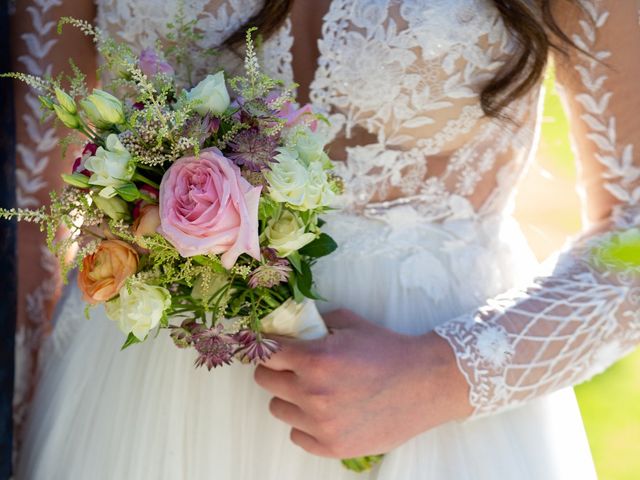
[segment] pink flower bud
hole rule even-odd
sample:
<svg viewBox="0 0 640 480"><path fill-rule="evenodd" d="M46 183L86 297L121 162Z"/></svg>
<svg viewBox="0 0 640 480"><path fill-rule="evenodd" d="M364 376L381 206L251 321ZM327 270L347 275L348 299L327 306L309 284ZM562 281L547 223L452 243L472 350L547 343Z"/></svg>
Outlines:
<svg viewBox="0 0 640 480"><path fill-rule="evenodd" d="M150 47L142 51L139 58L139 67L146 76L150 78L161 73L170 76L174 76L174 69L166 62L161 60L156 51Z"/></svg>

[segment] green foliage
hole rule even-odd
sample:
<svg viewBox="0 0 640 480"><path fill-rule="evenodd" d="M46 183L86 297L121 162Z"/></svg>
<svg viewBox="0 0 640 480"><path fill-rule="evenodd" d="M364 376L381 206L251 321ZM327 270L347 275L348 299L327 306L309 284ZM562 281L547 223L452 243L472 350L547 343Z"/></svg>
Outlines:
<svg viewBox="0 0 640 480"><path fill-rule="evenodd" d="M382 455L374 455L372 456L368 456L360 457L349 459L342 459L342 464L348 469L360 473L371 470L374 466L380 462L385 457Z"/></svg>
<svg viewBox="0 0 640 480"><path fill-rule="evenodd" d="M205 60L196 63L206 64L208 60L219 54L215 49L204 49L199 46L204 37L204 33L197 30L197 19L187 20L184 11L184 0L178 0L177 13L175 19L167 24L168 31L167 38L170 43L166 50L166 55L171 61L179 75L179 79L188 86L192 86L194 84L193 80L195 59Z"/></svg>
<svg viewBox="0 0 640 480"><path fill-rule="evenodd" d="M328 255L334 252L338 247L337 243L328 235L322 232L318 238L301 249L299 252L302 255L314 258L320 258Z"/></svg>

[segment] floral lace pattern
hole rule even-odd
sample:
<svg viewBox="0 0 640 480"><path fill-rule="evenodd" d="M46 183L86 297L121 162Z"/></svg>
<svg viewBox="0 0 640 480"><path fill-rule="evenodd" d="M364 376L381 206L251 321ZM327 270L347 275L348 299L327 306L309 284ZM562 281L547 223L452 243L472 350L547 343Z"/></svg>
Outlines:
<svg viewBox="0 0 640 480"><path fill-rule="evenodd" d="M616 99L607 82L614 71L605 63L613 60L613 53L601 38L611 16L606 1L582 0L584 18L579 21L572 39L582 49L573 67L579 77L575 101L581 108L577 116L586 124L586 138L591 144L582 147L582 154L591 156L598 169L601 185L618 202L608 219L600 223L595 234L586 234L570 249L561 255L552 275L536 279L528 288L509 292L489 302L486 306L436 328L436 332L448 341L456 353L459 366L470 386L470 401L477 415L493 412L501 408L518 404L559 388L579 383L601 372L616 360L636 347L640 338L640 265L620 254L624 249L637 248L640 243L640 170L634 154L634 141L638 143L638 124L624 129L632 135L620 135L613 103Z"/></svg>
<svg viewBox="0 0 640 480"><path fill-rule="evenodd" d="M318 69L311 87L311 98L314 104L328 112L332 123L331 136L350 138L358 127L377 139L372 143L347 148L347 156L337 169L347 182L347 204L355 210L370 213L409 201L416 205L427 219L437 221L458 214L463 204L468 212L478 210L487 199L476 195L478 186L495 181L497 169L508 162L510 168L517 170L524 164L525 154L532 144L535 119L535 94L514 102L509 113L515 121L511 126L484 117L479 102L479 92L514 50L509 35L492 3L480 0L432 1L402 1L392 0L375 2L338 0L333 2L324 20ZM446 160L446 167L440 172L430 163Z"/></svg>
<svg viewBox="0 0 640 480"><path fill-rule="evenodd" d="M323 20L322 37L318 43L320 55L309 95L316 108L328 114L332 124L328 136L332 139L350 139L358 129L368 132L377 141L347 148L346 155L338 165L338 172L348 184L346 206L353 210L374 213L379 209L410 201L430 220L440 220L459 213L463 204L470 214L487 211L489 197L507 200L510 189L496 196L498 170L503 167L517 175L523 167L534 138L537 91L514 103L509 113L515 122L507 124L484 117L479 101L479 92L513 52L514 45L497 11L489 0L458 0L454 2L415 0L350 1L334 0ZM148 46L167 33L163 20L175 12L175 4L154 1L99 0L99 19L102 27L138 47ZM258 0L192 0L185 2L185 16L198 19L198 28L206 33L201 46L215 47L261 5ZM267 71L289 83L293 81L291 47L291 26L289 21L264 44L262 59ZM441 173L430 165L430 157L447 166ZM492 194L477 195L479 184ZM504 206L492 201L491 210L497 211ZM200 65L198 71L203 74L212 65ZM222 54L226 66L235 60Z"/></svg>
<svg viewBox="0 0 640 480"><path fill-rule="evenodd" d="M16 337L16 372L13 405L14 409L15 443L19 445L19 435L25 419L35 382L38 353L46 337L49 327L46 305L53 301L60 288L57 263L45 247L42 238L37 238L42 242L39 265L44 277L36 288L26 293L25 303L26 316L17 320ZM42 112L36 92L28 91L23 98L25 108L17 122L22 122L26 135L16 143L16 194L17 206L21 208L36 208L41 206L41 200L50 187L47 174L59 141L52 121L41 122ZM55 32L56 16L54 9L62 4L62 0L36 0L26 7L33 30L22 34L20 38L26 47L26 52L18 57L16 62L29 74L41 76L53 73L54 67L49 55L58 42ZM11 4L9 14L15 14L16 4ZM22 235L26 230L21 226L19 231Z"/></svg>

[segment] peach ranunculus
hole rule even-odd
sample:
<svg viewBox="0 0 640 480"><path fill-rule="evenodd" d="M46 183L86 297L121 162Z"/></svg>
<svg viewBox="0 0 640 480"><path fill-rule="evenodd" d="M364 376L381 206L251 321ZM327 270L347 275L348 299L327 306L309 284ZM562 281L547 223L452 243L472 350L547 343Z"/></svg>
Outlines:
<svg viewBox="0 0 640 480"><path fill-rule="evenodd" d="M182 256L187 257L203 254L222 254L221 259L223 267L230 269L241 254L246 253L259 260L260 254L258 231L258 210L261 188L252 186L241 175L240 169L230 160L224 157L218 149L213 148L202 151L199 157L185 157L176 161L165 174L160 185L160 214L161 224L160 233L169 240Z"/></svg>
<svg viewBox="0 0 640 480"><path fill-rule="evenodd" d="M142 206L138 216L132 225L133 233L137 240L142 244L144 243L142 236L152 235L158 232L158 228L160 224L159 207L155 205L147 204Z"/></svg>
<svg viewBox="0 0 640 480"><path fill-rule="evenodd" d="M128 277L136 273L138 265L138 255L132 246L120 240L106 240L100 243L96 251L83 259L83 267L78 276L78 283L85 300L91 304L103 303L117 296Z"/></svg>

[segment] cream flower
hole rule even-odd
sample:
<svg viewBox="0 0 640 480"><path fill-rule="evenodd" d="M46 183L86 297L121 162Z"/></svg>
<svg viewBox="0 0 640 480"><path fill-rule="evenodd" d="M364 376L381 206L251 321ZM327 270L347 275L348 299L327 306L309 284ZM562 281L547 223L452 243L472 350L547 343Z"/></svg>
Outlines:
<svg viewBox="0 0 640 480"><path fill-rule="evenodd" d="M188 99L191 101L196 101L200 102L193 108L196 112L203 116L209 113L216 115L222 115L230 105L230 98L225 84L224 73L221 71L214 75L209 75L196 86L188 92Z"/></svg>
<svg viewBox="0 0 640 480"><path fill-rule="evenodd" d="M109 318L117 323L121 331L127 335L131 333L140 341L144 340L150 331L159 325L166 311L171 305L171 296L168 290L162 287L149 285L141 283L136 283L130 286L125 285L121 288L119 297L105 304L106 313Z"/></svg>
<svg viewBox="0 0 640 480"><path fill-rule="evenodd" d="M124 147L118 138L116 134L111 134L107 137L106 144L106 149L102 147L98 148L95 155L90 157L85 163L85 168L93 174L89 179L89 184L106 187L100 191L100 197L111 198L117 194L115 188L123 185L129 182L132 178L135 172L135 167L130 154Z"/></svg>
<svg viewBox="0 0 640 480"><path fill-rule="evenodd" d="M320 162L314 162L307 166L301 161L298 152L292 149L281 148L275 158L277 162L272 165L271 170L264 173L269 185L269 193L272 199L278 202L286 203L296 209L304 211L328 206L333 202L335 195L331 188L327 174Z"/></svg>
<svg viewBox="0 0 640 480"><path fill-rule="evenodd" d="M305 226L301 219L291 211L283 210L280 216L276 219L271 219L268 223L264 233L268 241L268 246L274 249L280 257L285 257L300 249L315 239L316 235L312 233L305 233Z"/></svg>

